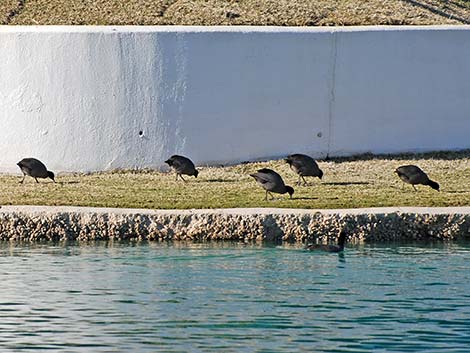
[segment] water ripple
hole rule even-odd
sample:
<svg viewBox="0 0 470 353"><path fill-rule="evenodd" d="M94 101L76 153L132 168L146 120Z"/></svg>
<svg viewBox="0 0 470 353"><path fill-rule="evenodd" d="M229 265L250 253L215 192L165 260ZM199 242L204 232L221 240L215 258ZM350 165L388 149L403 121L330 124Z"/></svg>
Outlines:
<svg viewBox="0 0 470 353"><path fill-rule="evenodd" d="M470 345L470 282L468 272L470 244L431 244L426 246L415 244L373 244L347 248L344 255L311 253L294 246L268 246L222 243L196 244L133 244L107 243L91 245L18 244L4 243L0 245L0 272L2 280L2 294L0 302L0 345L5 351L124 352L294 352L360 352L383 351L412 352L467 352Z"/></svg>

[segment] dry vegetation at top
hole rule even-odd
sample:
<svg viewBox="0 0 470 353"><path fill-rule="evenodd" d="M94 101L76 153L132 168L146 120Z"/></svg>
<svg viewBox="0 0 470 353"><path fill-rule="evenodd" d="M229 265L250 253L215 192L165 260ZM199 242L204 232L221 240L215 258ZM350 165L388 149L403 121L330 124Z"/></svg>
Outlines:
<svg viewBox="0 0 470 353"><path fill-rule="evenodd" d="M309 186L296 186L297 177L282 160L252 163L223 167L208 167L200 168L199 178L188 177L186 183L181 181L175 182L175 174L150 171L126 171L107 173L97 173L86 175L58 175L56 185L49 180L37 184L33 179L28 177L24 184L18 184L21 178L17 176L0 175L0 204L59 205L136 208L170 209L261 207L308 208L347 208L393 206L466 206L470 204L470 151L454 153L438 153L419 155L389 156L370 156L355 158L338 159L318 162L325 174L323 180L308 178ZM287 195L276 195L277 200L264 201L264 192L248 174L262 167L269 167L279 172L287 183L295 187L294 199L290 200ZM434 180L440 183L441 191L437 192L426 186L417 186L417 192L409 185L404 185L393 172L396 167L410 163L419 165Z"/></svg>
<svg viewBox="0 0 470 353"><path fill-rule="evenodd" d="M124 0L0 0L0 23L22 25L196 25L268 25L291 26L337 26L360 25L420 25L443 24L461 24L470 23L470 0L464 0Z"/></svg>

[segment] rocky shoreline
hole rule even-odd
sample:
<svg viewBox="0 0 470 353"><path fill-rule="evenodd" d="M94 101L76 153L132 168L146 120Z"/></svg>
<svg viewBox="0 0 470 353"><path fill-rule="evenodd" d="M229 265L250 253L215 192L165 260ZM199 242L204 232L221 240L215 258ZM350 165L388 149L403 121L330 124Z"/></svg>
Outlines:
<svg viewBox="0 0 470 353"><path fill-rule="evenodd" d="M121 209L77 207L16 206L1 206L0 211L0 240L21 241L66 241L124 240L191 241L224 240L247 242L259 241L320 242L334 241L340 229L345 228L349 235L348 242L369 241L420 240L456 240L470 237L470 207L448 208L416 208L406 207L328 210L280 209L219 209L197 210L167 210Z"/></svg>

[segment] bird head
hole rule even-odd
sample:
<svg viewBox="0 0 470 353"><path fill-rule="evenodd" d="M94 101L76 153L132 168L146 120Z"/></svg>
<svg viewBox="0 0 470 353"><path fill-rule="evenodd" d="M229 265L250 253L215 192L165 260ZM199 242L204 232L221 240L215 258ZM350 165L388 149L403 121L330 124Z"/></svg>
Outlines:
<svg viewBox="0 0 470 353"><path fill-rule="evenodd" d="M439 191L440 187L438 183L431 180L430 180L428 185L433 189Z"/></svg>
<svg viewBox="0 0 470 353"><path fill-rule="evenodd" d="M53 172L49 171L47 172L48 178L49 178L53 180L55 183L55 176Z"/></svg>
<svg viewBox="0 0 470 353"><path fill-rule="evenodd" d="M294 189L290 186L286 185L285 187L287 191L288 194L289 192L290 198L292 198L292 196L294 193Z"/></svg>

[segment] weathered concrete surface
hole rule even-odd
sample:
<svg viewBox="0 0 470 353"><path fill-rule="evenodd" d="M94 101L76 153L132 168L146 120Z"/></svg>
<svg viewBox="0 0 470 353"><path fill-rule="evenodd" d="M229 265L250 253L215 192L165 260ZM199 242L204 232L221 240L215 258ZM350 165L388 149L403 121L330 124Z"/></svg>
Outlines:
<svg viewBox="0 0 470 353"><path fill-rule="evenodd" d="M0 172L20 173L15 163L25 157L37 157L55 172L100 171L118 169L162 168L166 159L173 154L188 155L198 165L216 165L260 159L280 158L292 153L306 153L315 157L469 149L470 119L470 64L470 26L393 26L339 27L205 26L0 26L0 119L2 123Z"/></svg>
<svg viewBox="0 0 470 353"><path fill-rule="evenodd" d="M184 240L289 241L293 242L330 241L335 239L340 229L345 228L348 232L350 241L410 240L427 239L457 239L470 237L470 207L456 208L418 208L402 207L359 209L319 210L259 208L255 209L168 210L124 209L69 207L22 206L2 206L0 210L0 240L32 241L43 240L159 240Z"/></svg>

